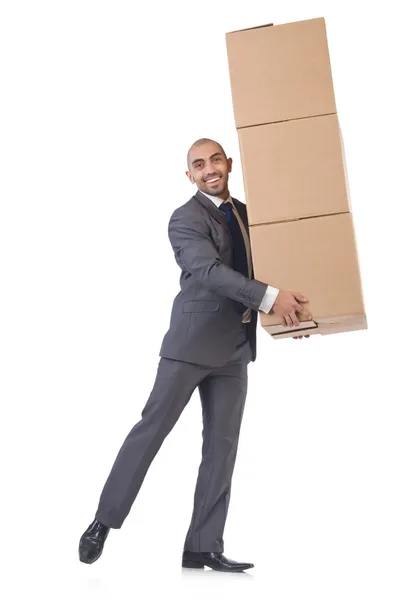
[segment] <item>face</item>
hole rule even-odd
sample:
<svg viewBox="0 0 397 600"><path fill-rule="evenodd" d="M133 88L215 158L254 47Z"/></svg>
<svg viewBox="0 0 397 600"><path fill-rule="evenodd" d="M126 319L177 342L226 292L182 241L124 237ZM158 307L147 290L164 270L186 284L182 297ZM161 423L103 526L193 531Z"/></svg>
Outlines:
<svg viewBox="0 0 397 600"><path fill-rule="evenodd" d="M228 175L232 169L232 159L226 157L218 145L213 142L207 142L191 149L189 155L189 169L186 173L191 183L196 184L199 190L210 195L217 196L224 200L228 198L229 194L228 185Z"/></svg>

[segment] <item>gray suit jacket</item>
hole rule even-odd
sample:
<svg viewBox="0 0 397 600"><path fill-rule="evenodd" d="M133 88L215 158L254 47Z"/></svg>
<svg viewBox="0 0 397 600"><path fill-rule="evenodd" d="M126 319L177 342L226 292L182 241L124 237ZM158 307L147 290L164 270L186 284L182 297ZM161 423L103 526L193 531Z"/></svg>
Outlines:
<svg viewBox="0 0 397 600"><path fill-rule="evenodd" d="M182 271L180 278L180 290L173 303L169 328L163 340L159 356L214 367L224 365L234 352L241 334L241 327L247 327L254 362L256 358L256 338L257 312L267 288L267 284L246 277L232 269L232 240L224 213L208 198L198 191L191 199L173 212L169 222L168 233L176 260ZM251 323L242 325L242 316L237 310L233 299L252 309ZM247 213L245 204L233 198L236 207L248 231Z"/></svg>

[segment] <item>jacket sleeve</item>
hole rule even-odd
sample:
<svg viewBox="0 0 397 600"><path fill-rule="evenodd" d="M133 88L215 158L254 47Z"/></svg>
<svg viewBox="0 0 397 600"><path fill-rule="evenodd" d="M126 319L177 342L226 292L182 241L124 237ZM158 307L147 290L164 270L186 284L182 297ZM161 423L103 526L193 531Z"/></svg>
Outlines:
<svg viewBox="0 0 397 600"><path fill-rule="evenodd" d="M267 288L267 284L254 279L247 278L223 263L211 238L209 230L204 221L192 213L181 212L180 208L175 210L170 219L168 229L168 234L178 265L184 270L188 272L207 289L214 293L242 303L253 310L258 310Z"/></svg>

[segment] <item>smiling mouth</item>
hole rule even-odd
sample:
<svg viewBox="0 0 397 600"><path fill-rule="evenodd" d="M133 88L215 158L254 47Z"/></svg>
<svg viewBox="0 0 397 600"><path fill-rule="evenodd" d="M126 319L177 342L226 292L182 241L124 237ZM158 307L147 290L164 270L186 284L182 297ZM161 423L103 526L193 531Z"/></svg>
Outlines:
<svg viewBox="0 0 397 600"><path fill-rule="evenodd" d="M214 177L205 181L205 183L209 183L211 184L216 183L221 180L219 176L216 177Z"/></svg>

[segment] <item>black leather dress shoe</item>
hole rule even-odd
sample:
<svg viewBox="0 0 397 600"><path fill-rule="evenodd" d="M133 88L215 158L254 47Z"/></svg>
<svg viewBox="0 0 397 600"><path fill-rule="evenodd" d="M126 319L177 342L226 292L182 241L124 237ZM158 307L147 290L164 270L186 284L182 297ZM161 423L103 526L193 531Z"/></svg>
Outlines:
<svg viewBox="0 0 397 600"><path fill-rule="evenodd" d="M254 567L254 564L250 563L237 562L227 558L220 552L193 552L184 550L182 560L182 567L189 568L203 569L205 565L217 571L230 572L241 572Z"/></svg>
<svg viewBox="0 0 397 600"><path fill-rule="evenodd" d="M104 544L110 528L96 520L94 520L83 534L80 540L79 547L79 557L81 562L89 564L93 563L101 556Z"/></svg>

